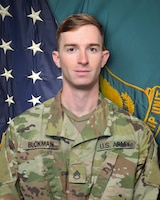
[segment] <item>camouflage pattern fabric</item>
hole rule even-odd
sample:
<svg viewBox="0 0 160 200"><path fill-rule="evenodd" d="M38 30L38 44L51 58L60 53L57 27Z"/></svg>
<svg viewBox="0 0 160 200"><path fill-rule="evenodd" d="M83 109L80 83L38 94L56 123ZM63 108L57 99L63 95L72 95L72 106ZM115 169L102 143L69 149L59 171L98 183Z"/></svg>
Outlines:
<svg viewBox="0 0 160 200"><path fill-rule="evenodd" d="M160 183L160 172L157 160L157 146L150 130L144 123L131 115L100 95L99 98L100 103L89 119L81 132L76 129L63 111L61 105L59 93L56 97L48 100L42 104L34 107L28 110L13 120L3 137L0 155L0 163L1 167L0 174L0 200L16 200L20 199L27 200L107 200L156 200Z"/></svg>

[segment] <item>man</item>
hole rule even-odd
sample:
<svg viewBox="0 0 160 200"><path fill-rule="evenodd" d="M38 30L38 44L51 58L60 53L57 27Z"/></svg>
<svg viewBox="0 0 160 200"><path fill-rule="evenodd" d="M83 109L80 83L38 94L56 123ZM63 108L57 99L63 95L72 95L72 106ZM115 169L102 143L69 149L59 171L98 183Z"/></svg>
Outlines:
<svg viewBox="0 0 160 200"><path fill-rule="evenodd" d="M101 68L105 65L109 56L109 52L103 49L103 30L101 24L89 15L83 14L75 14L65 19L60 25L57 31L57 35L58 51L53 51L53 58L56 65L62 69L63 79L63 87L56 97L48 100L42 104L32 108L15 118L3 137L0 155L0 161L2 168L0 172L0 200L7 199L23 199L28 200L32 199L37 200L43 199L47 200L51 199L56 200L127 200L153 200L157 199L159 184L160 186L160 173L157 160L157 145L149 129L144 123L118 107L102 96L99 92L99 76Z"/></svg>

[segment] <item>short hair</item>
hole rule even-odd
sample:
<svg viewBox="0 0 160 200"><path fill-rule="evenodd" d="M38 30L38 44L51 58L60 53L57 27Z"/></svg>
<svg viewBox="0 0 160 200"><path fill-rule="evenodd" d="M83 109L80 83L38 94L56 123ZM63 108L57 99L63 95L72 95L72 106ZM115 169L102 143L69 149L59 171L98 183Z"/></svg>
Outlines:
<svg viewBox="0 0 160 200"><path fill-rule="evenodd" d="M56 34L57 45L59 46L59 42L61 33L69 31L75 30L81 27L81 26L88 25L93 25L97 27L102 37L102 43L104 39L104 32L102 24L93 17L92 16L87 14L82 13L80 14L74 14L66 18L62 21L58 27Z"/></svg>

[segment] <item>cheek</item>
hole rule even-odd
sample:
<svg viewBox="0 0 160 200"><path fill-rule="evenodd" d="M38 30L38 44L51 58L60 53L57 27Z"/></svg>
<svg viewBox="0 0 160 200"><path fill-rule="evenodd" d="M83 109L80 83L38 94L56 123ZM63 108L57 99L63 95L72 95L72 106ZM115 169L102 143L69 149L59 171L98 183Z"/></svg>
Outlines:
<svg viewBox="0 0 160 200"><path fill-rule="evenodd" d="M92 65L96 67L94 68L98 67L96 68L101 68L103 64L103 62L102 57L99 56L95 57L93 58L95 59L90 60L91 67Z"/></svg>
<svg viewBox="0 0 160 200"><path fill-rule="evenodd" d="M75 57L71 56L61 56L60 58L60 62L61 66L72 66L75 62Z"/></svg>

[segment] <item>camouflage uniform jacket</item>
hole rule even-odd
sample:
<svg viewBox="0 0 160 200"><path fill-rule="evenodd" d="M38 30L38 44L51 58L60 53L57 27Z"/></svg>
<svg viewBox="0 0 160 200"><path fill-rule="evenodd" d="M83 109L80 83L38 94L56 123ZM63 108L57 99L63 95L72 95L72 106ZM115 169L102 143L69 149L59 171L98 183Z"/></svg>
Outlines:
<svg viewBox="0 0 160 200"><path fill-rule="evenodd" d="M81 132L76 129L63 111L61 106L59 93L56 97L49 100L40 105L33 107L14 119L2 139L2 145L0 153L0 200L15 200L19 199L32 200L128 200L153 200L157 199L158 188L160 184L160 176L157 159L157 145L148 127L142 122L125 111L120 109L115 105L100 95L98 100L101 102L93 113Z"/></svg>

